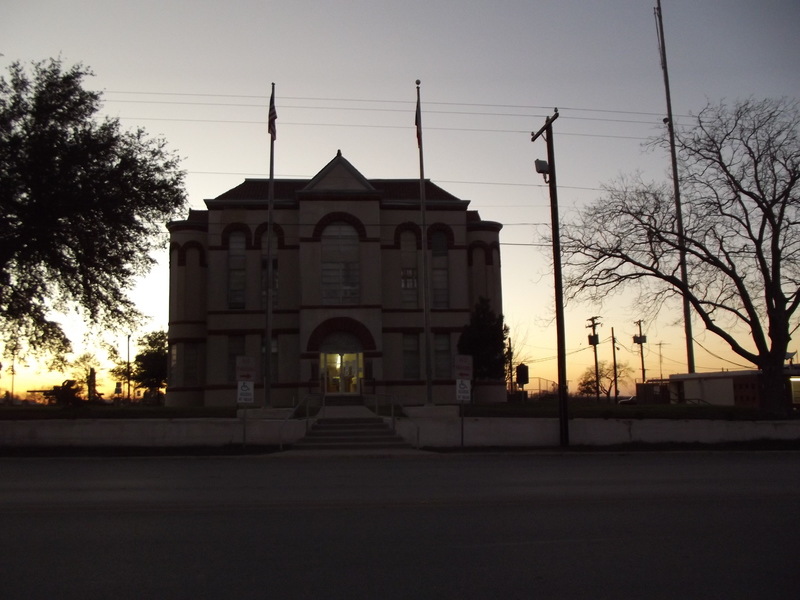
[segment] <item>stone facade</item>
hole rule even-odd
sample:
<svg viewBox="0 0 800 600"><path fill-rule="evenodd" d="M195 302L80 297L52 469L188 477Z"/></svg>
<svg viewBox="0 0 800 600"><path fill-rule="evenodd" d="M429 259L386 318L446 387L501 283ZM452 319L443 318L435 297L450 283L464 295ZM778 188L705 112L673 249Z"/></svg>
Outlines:
<svg viewBox="0 0 800 600"><path fill-rule="evenodd" d="M499 237L501 224L482 220L465 202L426 180L424 220L427 226L427 256L422 256L422 213L419 179L366 179L340 153L312 179L279 179L274 181L273 228L269 236L269 180L250 179L206 203L207 210L191 210L186 220L170 222L170 380L167 393L167 405L204 406L233 405L237 398L237 357L245 355L256 368L255 399L264 403L264 365L270 363L270 406L291 406L310 394L361 397L377 393L402 404L422 404L430 396L435 403L453 403L456 397L451 365L461 331L480 296L489 299L495 312L502 313ZM268 256L273 266L272 319L267 327L267 278ZM424 309L422 266L427 262L429 275L428 319ZM480 393L502 397L503 384L483 386ZM272 335L270 360L265 360L263 339L268 328ZM433 373L428 387L427 364Z"/></svg>

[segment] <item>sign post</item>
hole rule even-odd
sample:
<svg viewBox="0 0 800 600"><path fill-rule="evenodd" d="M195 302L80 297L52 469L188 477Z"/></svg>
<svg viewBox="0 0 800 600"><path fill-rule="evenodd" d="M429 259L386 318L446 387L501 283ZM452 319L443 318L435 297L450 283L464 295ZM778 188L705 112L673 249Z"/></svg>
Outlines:
<svg viewBox="0 0 800 600"><path fill-rule="evenodd" d="M459 392L461 388L461 382L466 382L468 391L471 387L470 383L471 383L473 376L473 359L471 355L456 355L454 363L454 377L457 381L457 401L462 402ZM469 396L466 401L469 402Z"/></svg>
<svg viewBox="0 0 800 600"><path fill-rule="evenodd" d="M254 383L250 381L245 381L243 380L238 382L237 395L237 404L246 405L252 405L254 402Z"/></svg>
<svg viewBox="0 0 800 600"><path fill-rule="evenodd" d="M237 404L251 406L254 402L254 391L256 371L256 362L252 357L246 356L237 356L236 359L237 400Z"/></svg>
<svg viewBox="0 0 800 600"><path fill-rule="evenodd" d="M236 356L237 406L243 408L243 423L242 446L246 448L247 410L254 405L254 393L256 370L256 362L252 357L246 356Z"/></svg>
<svg viewBox="0 0 800 600"><path fill-rule="evenodd" d="M456 380L456 402L460 405L461 425L461 446L464 447L464 410L463 405L471 403L472 389L471 383L473 376L473 357L470 355L456 355L454 362L454 377Z"/></svg>

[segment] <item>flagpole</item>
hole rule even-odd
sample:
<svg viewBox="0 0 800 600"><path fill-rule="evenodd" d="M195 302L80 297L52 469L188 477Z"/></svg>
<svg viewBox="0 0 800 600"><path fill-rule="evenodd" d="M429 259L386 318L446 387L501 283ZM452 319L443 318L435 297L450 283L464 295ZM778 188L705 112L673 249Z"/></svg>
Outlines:
<svg viewBox="0 0 800 600"><path fill-rule="evenodd" d="M266 262L265 301L264 380L264 407L271 407L272 365L272 335L273 325L272 321L273 305L273 263L272 248L273 226L274 188L274 147L276 136L276 123L277 115L274 102L275 90L275 84L273 81L270 99L268 118L268 132L270 136L269 169L268 200L268 212Z"/></svg>
<svg viewBox="0 0 800 600"><path fill-rule="evenodd" d="M424 346L426 389L426 404L433 404L431 331L430 322L430 291L428 262L428 240L426 220L426 196L423 152L420 89L421 80L416 80L417 102L415 121L419 152L420 176L420 194L422 265L422 291L424 322Z"/></svg>

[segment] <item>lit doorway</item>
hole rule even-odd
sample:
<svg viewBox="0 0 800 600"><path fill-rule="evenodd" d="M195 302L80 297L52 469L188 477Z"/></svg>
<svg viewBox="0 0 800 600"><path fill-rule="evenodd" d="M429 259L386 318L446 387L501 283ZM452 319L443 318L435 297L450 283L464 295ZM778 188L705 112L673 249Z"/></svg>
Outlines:
<svg viewBox="0 0 800 600"><path fill-rule="evenodd" d="M357 395L361 393L361 382L364 376L363 353L320 353L320 370L324 377L325 393L329 395Z"/></svg>

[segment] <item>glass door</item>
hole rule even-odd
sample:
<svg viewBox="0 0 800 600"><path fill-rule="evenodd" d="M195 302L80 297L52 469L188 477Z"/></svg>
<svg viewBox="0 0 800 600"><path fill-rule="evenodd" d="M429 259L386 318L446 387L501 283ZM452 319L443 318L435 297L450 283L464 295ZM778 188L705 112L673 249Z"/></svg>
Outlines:
<svg viewBox="0 0 800 600"><path fill-rule="evenodd" d="M320 358L321 362L321 370L324 374L325 379L324 383L326 394L360 394L360 383L363 376L363 353L323 353Z"/></svg>

